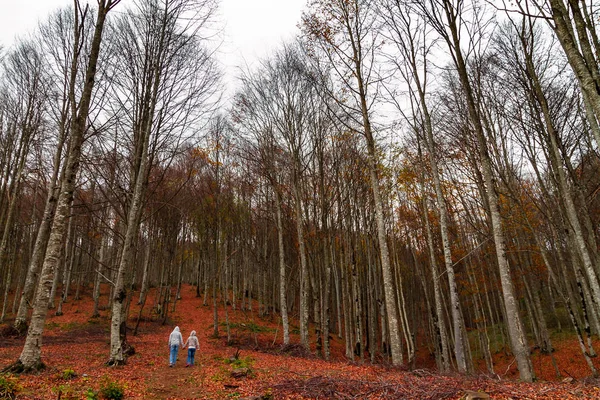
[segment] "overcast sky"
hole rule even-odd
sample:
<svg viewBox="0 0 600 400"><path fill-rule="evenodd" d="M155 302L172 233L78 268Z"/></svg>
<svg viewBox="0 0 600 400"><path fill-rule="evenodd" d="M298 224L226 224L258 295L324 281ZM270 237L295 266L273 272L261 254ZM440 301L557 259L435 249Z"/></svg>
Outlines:
<svg viewBox="0 0 600 400"><path fill-rule="evenodd" d="M231 86L237 71L237 67L255 63L257 58L263 56L276 47L284 40L291 38L298 31L297 26L306 0L221 0L220 15L225 28L224 35L225 44L221 47L220 58L222 63L226 65L227 80ZM72 4L72 0L0 0L0 44L6 49L13 43L15 36L25 34L32 31L36 26L39 20L44 20L49 13L57 8L67 5ZM116 10L132 4L134 0L123 0ZM91 5L96 2L91 0Z"/></svg>

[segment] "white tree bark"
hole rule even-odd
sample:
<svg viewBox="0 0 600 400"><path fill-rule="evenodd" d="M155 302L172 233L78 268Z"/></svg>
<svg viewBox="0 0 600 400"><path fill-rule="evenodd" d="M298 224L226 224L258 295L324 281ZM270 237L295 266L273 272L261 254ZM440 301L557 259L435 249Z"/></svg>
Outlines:
<svg viewBox="0 0 600 400"><path fill-rule="evenodd" d="M430 268L432 276L436 316L435 327L438 331L440 341L441 353L441 372L448 372L450 369L450 364L448 348L448 338L446 333L445 314L444 316L442 295L440 285L440 277L438 272L437 263L435 255L431 228L428 216L428 208L425 194L423 194L423 198L424 216L427 240L430 257Z"/></svg>
<svg viewBox="0 0 600 400"><path fill-rule="evenodd" d="M592 128L597 145L600 146L600 136L595 128L600 120L600 93L597 89L600 85L600 74L599 61L594 49L598 50L598 45L593 16L585 15L584 11L588 6L585 1L577 0L569 0L566 5L564 0L543 0L549 2L551 13L551 19L554 23L552 27L563 49L580 85L586 105L585 109Z"/></svg>
<svg viewBox="0 0 600 400"><path fill-rule="evenodd" d="M489 206L491 226L496 252L506 316L505 320L508 329L512 351L515 356L521 379L527 382L533 381L534 374L530 359L528 344L520 315L511 275L510 266L507 256L506 244L502 227L502 221L491 160L488 151L488 144L484 132L470 80L467 67L461 48L461 43L459 31L461 20L458 11L463 4L462 0L457 0L455 5L452 0L442 0L441 2L431 1L429 3L433 11L424 7L424 11L429 13L429 22L436 24L436 28L445 40L452 55L466 100L469 119L472 125L477 143L482 171L485 184L484 192Z"/></svg>
<svg viewBox="0 0 600 400"><path fill-rule="evenodd" d="M573 232L577 250L583 265L592 293L592 311L596 316L600 315L600 285L593 260L587 245L584 233L570 188L570 187L559 147L560 138L551 115L550 108L533 62L532 49L528 48L523 32L521 36L526 65L531 81L532 89L535 100L541 112L547 133L546 141L550 147L549 152L549 160L556 178L561 198L562 197L567 215L568 222Z"/></svg>
<svg viewBox="0 0 600 400"><path fill-rule="evenodd" d="M142 148L142 152L138 170L132 174L135 178L135 183L133 189L133 194L127 216L127 223L121 255L118 267L112 301L111 317L110 352L108 365L121 365L125 363L123 336L126 322L124 319L123 307L127 296L127 291L125 287L125 281L126 273L133 263L135 252L135 248L138 238L139 226L143 208L143 201L146 185L146 181L149 170L148 150L150 138L150 129L152 117L150 117L143 131L140 135L143 141L141 144Z"/></svg>
<svg viewBox="0 0 600 400"><path fill-rule="evenodd" d="M279 285L280 313L282 321L283 339L284 345L289 345L290 341L289 330L289 325L287 305L286 280L286 270L283 237L283 230L281 206L281 201L279 192L275 188L276 216L277 220L278 238L279 262Z"/></svg>
<svg viewBox="0 0 600 400"><path fill-rule="evenodd" d="M306 251L305 247L303 223L299 184L296 182L294 185L295 209L296 217L296 229L298 244L298 249L300 260L300 340L302 345L307 349L309 349L309 339L308 324L309 316L308 295L309 287L308 268L306 256Z"/></svg>
<svg viewBox="0 0 600 400"><path fill-rule="evenodd" d="M47 249L41 272L40 280L36 293L31 321L23 349L15 368L26 370L37 370L43 365L41 358L42 335L47 314L51 288L63 247L63 240L66 233L71 201L76 184L76 180L87 121L94 85L94 81L106 15L120 0L99 0L95 30L91 45L86 72L86 78L77 113L73 112L71 123L71 132L70 143L64 177L61 186L55 217L53 221ZM72 74L76 74L79 53L79 40L75 39L73 59L71 64ZM75 14L75 37L79 36L78 5L76 0ZM75 97L75 87L70 87L71 97ZM72 111L77 110L73 104Z"/></svg>

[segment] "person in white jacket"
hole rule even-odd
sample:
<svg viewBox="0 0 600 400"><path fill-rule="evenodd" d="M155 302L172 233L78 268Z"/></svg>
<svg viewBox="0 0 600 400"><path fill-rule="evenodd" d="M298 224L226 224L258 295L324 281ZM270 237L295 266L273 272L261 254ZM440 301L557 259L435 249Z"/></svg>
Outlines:
<svg viewBox="0 0 600 400"><path fill-rule="evenodd" d="M196 335L196 331L192 330L189 337L186 342L184 346L184 347L187 346L188 350L188 354L186 367L190 367L194 365L195 357L195 353L199 348L199 341Z"/></svg>
<svg viewBox="0 0 600 400"><path fill-rule="evenodd" d="M177 359L179 348L183 345L183 341L180 329L177 325L171 333L169 338L170 360L170 367L173 367Z"/></svg>

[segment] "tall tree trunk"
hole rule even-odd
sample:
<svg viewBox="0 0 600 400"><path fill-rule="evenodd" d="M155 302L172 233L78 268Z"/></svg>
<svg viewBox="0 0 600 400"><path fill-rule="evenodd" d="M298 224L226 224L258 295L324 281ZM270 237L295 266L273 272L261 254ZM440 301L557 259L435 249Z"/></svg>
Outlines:
<svg viewBox="0 0 600 400"><path fill-rule="evenodd" d="M359 360L362 362L364 355L363 326L363 322L362 292L360 289L362 286L360 282L359 269L357 263L357 249L353 248L352 251L352 258L350 266L351 270L350 271L351 287L353 311L353 320L354 339L353 344L354 350L354 354L358 356Z"/></svg>
<svg viewBox="0 0 600 400"><path fill-rule="evenodd" d="M69 217L70 206L75 188L81 153L94 86L97 65L106 15L120 0L99 0L94 34L91 44L85 76L85 81L78 107L72 106L71 133L69 149L64 176L57 205L56 214L52 224L51 232L36 294L31 321L23 349L15 369L20 370L39 370L43 365L41 358L42 335L47 314L51 287L61 255ZM79 27L79 3L75 0L75 35L73 59L71 63L72 76L76 74L80 48ZM70 87L70 97L75 98L75 87Z"/></svg>
<svg viewBox="0 0 600 400"><path fill-rule="evenodd" d="M446 270L450 294L450 303L454 333L455 341L454 351L459 373L467 373L467 364L465 348L468 344L466 339L462 333L465 328L458 293L452 257L448 228L448 218L446 206L446 202L443 196L442 189L436 157L436 152L430 118L428 110L425 114L427 143L429 154L430 168L431 168L439 213L440 230L443 246L444 263ZM420 101L425 102L424 93ZM427 109L426 105L421 107Z"/></svg>
<svg viewBox="0 0 600 400"><path fill-rule="evenodd" d="M0 316L0 323L3 323L6 315L6 311L8 302L8 296L10 291L10 287L12 283L12 270L15 268L11 264L7 263L5 268L7 272L4 283L5 286L4 291L2 310Z"/></svg>
<svg viewBox="0 0 600 400"><path fill-rule="evenodd" d="M475 270L471 265L473 264L468 263L472 270L467 272L471 286L474 287L473 300L475 312L476 324L478 332L479 340L487 369L490 374L495 374L493 360L490 349L490 342L488 330L488 326L483 308L482 302L476 276L475 275Z"/></svg>
<svg viewBox="0 0 600 400"><path fill-rule="evenodd" d="M562 0L548 0L554 25L550 24L556 34L579 83L586 104L585 111L592 127L597 126L600 116L600 70L594 49L598 50L599 45L594 22L587 13L585 1L568 0L567 4ZM596 145L600 146L600 137L594 129Z"/></svg>
<svg viewBox="0 0 600 400"><path fill-rule="evenodd" d="M352 325L353 314L351 305L352 303L349 298L351 293L349 289L348 269L351 263L350 258L351 258L349 246L350 247L349 241L354 240L350 237L350 233L346 232L345 235L343 247L344 253L340 259L341 284L343 311L342 313L344 322L344 333L345 353L347 358L353 361L354 359L353 343L354 343L352 332L353 332Z"/></svg>
<svg viewBox="0 0 600 400"><path fill-rule="evenodd" d="M596 315L600 315L600 285L593 261L586 241L584 232L574 202L564 165L561 160L559 144L560 139L553 120L548 102L533 63L532 46L532 39L528 39L525 32L521 32L520 38L525 58L526 66L531 82L531 88L537 106L541 112L547 136L546 141L549 146L549 160L558 184L559 192L564 203L567 218L573 232L577 250L593 294L591 307Z"/></svg>
<svg viewBox="0 0 600 400"><path fill-rule="evenodd" d="M371 288L371 290L366 290L367 312L367 320L368 332L367 340L368 344L367 349L369 353L370 361L373 365L376 361L376 357L378 349L377 342L377 320L378 318L377 311L375 283L375 268L370 265L376 263L371 253L371 247L370 245L367 254L369 266L365 272L366 276L366 287Z"/></svg>
<svg viewBox="0 0 600 400"><path fill-rule="evenodd" d="M121 256L119 260L114 289L111 318L111 348L108 365L120 365L126 362L123 350L129 350L130 346L126 342L126 318L123 320L123 305L128 296L125 279L127 271L133 264L143 208L143 204L151 163L149 154L150 138L155 129L160 129L160 122L154 121L157 110L163 77L166 69L167 47L174 44L171 37L174 33L169 30L173 23L171 19L177 17L171 13L170 3L165 3L164 8L159 15L159 21L153 19L157 16L142 16L142 18L153 18L148 22L153 28L151 44L146 43L148 59L143 60L152 66L149 71L144 71L142 92L144 97L139 105L141 111L135 124L135 144L133 166L130 172L132 186L131 190L132 196L127 215L126 227ZM173 284L171 278L168 284ZM178 298L176 294L174 304Z"/></svg>
<svg viewBox="0 0 600 400"><path fill-rule="evenodd" d="M289 330L289 325L287 305L286 280L286 273L285 256L283 238L283 228L281 206L281 201L279 192L275 188L275 199L278 241L279 263L279 293L280 313L282 321L283 337L283 341L284 345L289 345L290 341Z"/></svg>
<svg viewBox="0 0 600 400"><path fill-rule="evenodd" d="M374 138L372 132L367 101L360 63L355 62L356 75L360 96L360 101L364 134L366 138L369 163L369 174L375 209L375 218L383 280L388 326L388 330L390 337L390 347L392 362L393 365L399 365L403 363L403 358L401 350L400 335L398 319L398 307L396 301L393 273L390 261L383 206L383 201L379 185L379 175L378 177L379 165ZM358 49L355 49L355 60L358 60Z"/></svg>
<svg viewBox="0 0 600 400"><path fill-rule="evenodd" d="M553 265L550 261L550 257L547 250L538 234L532 229L535 241L538 245L542 259L548 270L550 278L562 298L577 336L579 346L586 361L594 377L598 376L597 371L591 359L585 344L579 323L574 310L576 306L575 299L575 295L572 290L568 279L561 279L557 276ZM558 268L564 275L567 270L562 257L562 253L558 248ZM585 303L583 307L585 314ZM560 376L560 371L558 371L558 376Z"/></svg>
<svg viewBox="0 0 600 400"><path fill-rule="evenodd" d="M148 240L144 259L142 280L139 298L137 304L139 305L144 304L148 289L149 285L149 269L150 263L151 245L150 240ZM198 288L200 284L198 281Z"/></svg>
<svg viewBox="0 0 600 400"><path fill-rule="evenodd" d="M126 342L126 317L124 320L123 309L124 303L127 298L126 279L126 273L134 264L135 248L138 237L139 223L143 209L144 181L146 180L147 172L147 152L144 153L141 170L137 177L135 188L130 209L129 209L127 221L127 227L124 239L123 248L118 266L112 300L111 314L110 355L107 365L123 365L126 361L126 353L131 351L129 346Z"/></svg>
<svg viewBox="0 0 600 400"><path fill-rule="evenodd" d="M0 322L4 322L8 300L8 294L11 283L13 266L8 263L9 254L9 237L14 227L13 223L16 211L16 207L19 202L19 194L21 185L21 181L29 148L30 139L32 134L31 132L23 132L19 145L17 160L18 164L12 176L9 193L8 206L6 212L7 214L4 221L4 227L0 243L0 271L7 267L8 272L6 282L4 300L2 310L0 317Z"/></svg>
<svg viewBox="0 0 600 400"><path fill-rule="evenodd" d="M294 190L296 220L296 228L300 266L300 342L308 351L309 347L309 334L308 330L309 314L309 307L308 303L309 289L310 284L309 279L308 265L306 257L302 212L302 208L298 178L296 176L293 190Z"/></svg>
<svg viewBox="0 0 600 400"><path fill-rule="evenodd" d="M62 305L67 299L71 278L71 274L74 264L76 249L76 243L77 239L74 233L73 222L74 218L71 217L68 224L65 248L65 255L62 288L62 293L60 297L58 306L55 314L59 316L63 315L62 310ZM71 213L72 211L72 204L71 206ZM53 299L51 299L52 303Z"/></svg>
<svg viewBox="0 0 600 400"><path fill-rule="evenodd" d="M340 260L338 264L337 258L332 261L333 267L334 284L336 295L336 311L337 331L337 335L341 340L343 330L342 326L343 320L343 313L342 294L341 279L338 265L342 265ZM343 257L339 257L340 259Z"/></svg>
<svg viewBox="0 0 600 400"><path fill-rule="evenodd" d="M100 238L101 242L99 250L99 260L96 271L93 292L93 296L94 306L92 316L94 318L100 317L99 310L99 302L101 286L102 278L102 272L104 265L106 261L106 247L107 241L103 234Z"/></svg>
<svg viewBox="0 0 600 400"><path fill-rule="evenodd" d="M426 54L422 74L419 70L417 51L413 42L412 32L408 32L410 45L402 43L403 51L408 56L407 61L410 66L410 70L418 96L424 131L424 140L428 153L428 159L436 197L437 207L439 214L439 224L443 250L444 262L450 295L450 303L454 336L455 341L454 350L458 370L461 374L467 372L466 348L469 343L462 333L465 329L458 293L452 256L448 225L449 221L446 203L443 193L437 157L436 144L434 138L430 112L426 98L426 87L420 76L426 76L427 72ZM444 365L448 367L448 361L444 360ZM427 208L424 216L427 218ZM445 344L442 340L442 349ZM436 298L436 308L438 307ZM443 357L448 356L444 353Z"/></svg>
<svg viewBox="0 0 600 400"><path fill-rule="evenodd" d="M448 339L446 331L445 319L443 311L443 304L441 292L440 282L433 242L432 233L428 215L427 195L423 195L423 206L424 210L423 214L423 218L425 222L426 235L430 257L430 262L429 262L432 279L434 293L435 311L434 329L436 330L436 335L439 339L440 344L441 358L441 362L442 366L441 371L444 373L450 371L450 364L448 346Z"/></svg>
<svg viewBox="0 0 600 400"><path fill-rule="evenodd" d="M323 311L322 315L323 323L322 321L323 329L323 355L325 360L329 360L331 355L330 342L331 307L331 281L332 259L331 255L332 251L332 246L330 242L329 234L327 229L324 229L326 237L325 242L323 245L323 254L325 266L325 276L322 293L323 293Z"/></svg>
<svg viewBox="0 0 600 400"><path fill-rule="evenodd" d="M443 0L443 8L450 34L445 38L453 56L467 105L469 119L475 132L485 186L485 194L489 205L491 226L495 246L506 316L505 320L508 328L512 351L516 359L521 379L527 382L533 381L535 376L531 363L527 341L519 310L507 255L506 244L503 231L497 190L487 143L470 80L468 70L462 52L457 17L457 9L451 4L451 0Z"/></svg>
<svg viewBox="0 0 600 400"><path fill-rule="evenodd" d="M48 184L48 192L45 204L42 220L38 229L37 234L20 300L14 326L19 331L24 331L27 327L27 320L28 308L31 304L39 273L45 254L49 238L57 202L59 195L59 174L61 171L61 162L64 144L66 139L67 111L69 106L68 101L64 100L62 109L58 141L53 159L52 175ZM71 86L75 83L71 81ZM61 176L60 181L64 178Z"/></svg>

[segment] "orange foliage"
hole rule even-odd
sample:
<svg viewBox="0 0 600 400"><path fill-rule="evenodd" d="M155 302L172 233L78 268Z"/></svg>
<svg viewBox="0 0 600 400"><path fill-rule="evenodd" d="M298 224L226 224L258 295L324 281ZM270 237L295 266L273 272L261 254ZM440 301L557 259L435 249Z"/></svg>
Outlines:
<svg viewBox="0 0 600 400"><path fill-rule="evenodd" d="M126 385L126 399L175 399L180 398L219 399L272 394L274 398L315 398L317 391L336 386L340 396L357 396L361 398L462 398L466 390L483 391L495 398L521 398L536 399L598 397L600 390L592 383L540 383L528 384L482 377L441 376L425 369L433 364L432 357L424 347L418 352L416 373L408 372L398 368L347 362L344 356L344 344L336 335L332 335L332 361L325 361L312 356L295 356L281 351L282 330L273 314L259 319L255 303L252 311L228 310L233 346L226 346L225 326L220 326L220 338L212 338L212 308L202 306L202 298L195 298L195 287L184 286L170 324L162 326L157 322L148 320L141 323L138 337L129 334L128 339L137 352L129 358L127 365L115 368L105 366L109 351L108 332L109 320L106 310L98 320L90 318L93 304L87 293L82 300L65 302L62 316L49 315L44 336L42 356L48 368L38 375L18 377L24 388L19 399L57 399L57 389L62 388L62 398L85 398L84 393L87 389L98 390L103 380L109 379ZM166 342L173 325L179 325L185 340L192 329L198 331L200 350L196 356L196 367L184 369L186 352L181 350L176 368L168 368L168 350ZM587 375L576 345L569 340L555 344L557 350L554 354L562 374L582 378ZM0 366L16 360L23 344L23 339L3 338L0 344ZM250 360L252 374L240 380L230 376L232 366L224 362L236 353L240 349L240 358ZM501 377L516 379L516 369L512 357L496 354L496 370ZM533 353L533 363L540 379L553 379L549 356ZM135 295L132 305L130 326L134 326L138 308ZM67 380L63 373L71 368L78 376ZM261 332L252 333L247 326L260 326ZM108 289L104 287L101 305L106 303ZM292 334L292 343L299 343L298 335ZM154 301L155 292L148 296L149 305ZM224 311L221 307L219 320L224 321Z"/></svg>

